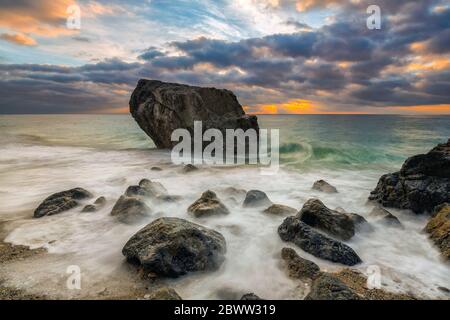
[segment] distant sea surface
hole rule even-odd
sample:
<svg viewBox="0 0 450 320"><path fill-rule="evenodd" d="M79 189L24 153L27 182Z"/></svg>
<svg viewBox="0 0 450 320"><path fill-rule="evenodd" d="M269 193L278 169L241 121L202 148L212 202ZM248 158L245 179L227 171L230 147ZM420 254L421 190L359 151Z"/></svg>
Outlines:
<svg viewBox="0 0 450 320"><path fill-rule="evenodd" d="M348 242L364 262L355 267L365 274L368 266L380 266L383 286L389 290L412 293L419 297L446 298L438 286L450 288L450 266L441 260L439 251L423 232L428 217L415 215L408 211L388 209L402 221L404 229L390 229L378 224L369 214L374 205L366 201L382 174L399 170L405 159L413 155L427 152L436 145L447 141L450 136L450 116L288 115L258 115L260 128L280 129L281 169L275 176L260 175L257 169L252 167L224 168L207 167L187 175L171 163L167 152L155 149L154 144L129 115L0 115L0 221L10 220L6 241L35 248L42 247L55 254L43 258L30 268L26 261L9 269L2 266L2 272L14 286L67 298L87 292L74 293L55 285L54 279L60 279L68 264L79 265L86 276L83 285L90 292L102 292L108 283L108 290L120 290L131 284L126 280L131 270L123 268L124 260L121 250L126 241L138 230L156 218L164 216L173 216L191 220L222 232L227 242L226 260L219 271L192 275L175 280L171 284L184 299L224 299L223 292L242 294L253 292L265 299L298 299L299 283L287 277L280 265L280 250L290 245L303 257L318 263L323 270L337 270L343 267L314 257L292 245L282 242L276 232L284 217L274 217L252 208L241 208L242 199L231 200L222 190L227 187L264 190L273 202L300 209L307 200L313 197L319 198L331 209L340 208L363 215L375 228L371 234L359 233ZM121 225L109 215L115 202L128 186L137 184L142 177L162 182L171 194L182 196L181 202L164 204L148 202L151 214L137 225ZM80 207L52 217L32 219L34 209L50 194L75 187L83 187L97 196L105 196L108 204L96 213L80 213ZM207 189L215 190L231 211L228 216L197 219L188 215L185 210ZM311 189L312 183L323 178L340 190L338 194L325 194ZM152 166L162 167L162 171L151 171Z"/></svg>

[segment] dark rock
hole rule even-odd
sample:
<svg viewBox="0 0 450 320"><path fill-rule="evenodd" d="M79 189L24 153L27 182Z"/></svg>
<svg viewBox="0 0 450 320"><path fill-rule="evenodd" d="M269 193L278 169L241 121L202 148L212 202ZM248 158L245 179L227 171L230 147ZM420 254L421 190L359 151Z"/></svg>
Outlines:
<svg viewBox="0 0 450 320"><path fill-rule="evenodd" d="M102 196L102 197L97 198L95 202L94 201L94 205L101 207L105 205L106 203L106 198Z"/></svg>
<svg viewBox="0 0 450 320"><path fill-rule="evenodd" d="M305 259L299 256L293 249L289 248L283 248L281 252L281 256L286 266L288 273L289 277L297 279L313 279L317 277L320 273L320 269L318 265L311 261Z"/></svg>
<svg viewBox="0 0 450 320"><path fill-rule="evenodd" d="M90 212L96 212L97 210L96 206L94 205L86 205L82 210L81 212L85 213Z"/></svg>
<svg viewBox="0 0 450 320"><path fill-rule="evenodd" d="M331 185L327 182L323 180L319 180L315 182L314 183L312 189L320 191L327 193L338 193L337 189L333 186Z"/></svg>
<svg viewBox="0 0 450 320"><path fill-rule="evenodd" d="M154 171L162 171L163 169L159 167L155 167L157 166L153 167L149 170Z"/></svg>
<svg viewBox="0 0 450 320"><path fill-rule="evenodd" d="M278 229L278 233L283 241L288 241L295 244L305 251L317 257L334 262L352 266L362 262L359 256L355 252L354 250L345 244L327 237L316 231L296 217L287 217Z"/></svg>
<svg viewBox="0 0 450 320"><path fill-rule="evenodd" d="M90 192L84 189L80 188L75 188L69 190L53 194L45 199L37 208L34 212L34 218L42 218L40 217L55 215L71 209L79 205L79 201L87 199L94 197Z"/></svg>
<svg viewBox="0 0 450 320"><path fill-rule="evenodd" d="M425 231L430 234L431 239L439 248L443 255L445 259L450 260L450 204L440 205L434 217L430 219L430 220L425 228Z"/></svg>
<svg viewBox="0 0 450 320"><path fill-rule="evenodd" d="M153 182L147 179L142 179L137 186L131 186L126 189L125 195L129 197L139 197L156 198L163 195L167 195L167 191L161 183L157 182Z"/></svg>
<svg viewBox="0 0 450 320"><path fill-rule="evenodd" d="M148 298L150 300L182 300L182 299L174 289L169 287L164 287L159 289L158 289L151 293Z"/></svg>
<svg viewBox="0 0 450 320"><path fill-rule="evenodd" d="M394 227L403 229L403 226L399 219L391 213L383 208L377 206L373 208L373 209L369 215L369 216L378 218L377 221L378 222L390 227Z"/></svg>
<svg viewBox="0 0 450 320"><path fill-rule="evenodd" d="M95 204L86 205L82 210L82 212L95 212L102 208L106 203L106 198L104 197L98 197L94 203Z"/></svg>
<svg viewBox="0 0 450 320"><path fill-rule="evenodd" d="M122 195L117 201L112 210L111 215L116 217L120 222L125 223L132 223L139 222L143 218L147 216L151 213L151 210L141 199L133 197L129 197Z"/></svg>
<svg viewBox="0 0 450 320"><path fill-rule="evenodd" d="M160 202L167 202L171 203L180 201L182 198L181 196L175 195L161 195L157 197L156 200Z"/></svg>
<svg viewBox="0 0 450 320"><path fill-rule="evenodd" d="M439 145L426 154L414 156L406 160L399 172L383 175L380 179L376 188L371 194L369 199L376 201L387 207L391 207L403 209L409 209L416 213L432 212L435 207L446 202L450 202L450 138L447 143Z"/></svg>
<svg viewBox="0 0 450 320"><path fill-rule="evenodd" d="M231 91L212 88L204 88L158 81L140 79L130 99L130 112L138 124L152 139L158 148L170 148L179 143L171 141L172 132L176 129L183 128L193 133L194 127L194 120L202 122L204 132L211 128L220 129L224 134L226 129L252 129L259 130L256 116L247 116L235 96Z"/></svg>
<svg viewBox="0 0 450 320"><path fill-rule="evenodd" d="M264 300L260 298L260 297L253 293L247 293L249 294L244 294L241 298L240 300Z"/></svg>
<svg viewBox="0 0 450 320"><path fill-rule="evenodd" d="M272 205L263 211L265 213L275 215L293 215L297 213L297 210L291 207L283 205L278 204L274 204Z"/></svg>
<svg viewBox="0 0 450 320"><path fill-rule="evenodd" d="M247 192L243 205L245 207L267 207L271 205L272 205L272 203L264 192L257 190L251 190Z"/></svg>
<svg viewBox="0 0 450 320"><path fill-rule="evenodd" d="M215 231L179 218L164 217L154 221L136 233L125 245L122 252L128 261L139 264L146 271L152 273L158 276L175 277L191 272L198 271L214 270L218 268L224 260L224 255L226 251L226 245L224 237L219 233Z"/></svg>
<svg viewBox="0 0 450 320"><path fill-rule="evenodd" d="M196 217L203 217L215 215L224 215L229 214L229 211L225 205L217 198L216 194L212 191L208 190L202 194L200 198L193 203L193 204L188 207L188 212Z"/></svg>
<svg viewBox="0 0 450 320"><path fill-rule="evenodd" d="M304 300L360 300L360 297L343 282L332 274L324 273L313 281L312 287L310 292Z"/></svg>
<svg viewBox="0 0 450 320"><path fill-rule="evenodd" d="M195 166L191 164L188 164L184 166L182 170L184 173L188 173L200 170Z"/></svg>
<svg viewBox="0 0 450 320"><path fill-rule="evenodd" d="M439 286L438 289L439 290L445 293L446 293L450 294L450 289L449 289L445 287Z"/></svg>
<svg viewBox="0 0 450 320"><path fill-rule="evenodd" d="M359 215L347 213L341 213L327 208L319 199L309 199L304 205L298 214L299 219L310 226L317 228L333 236L343 240L349 240L354 236L356 224L364 222L366 220Z"/></svg>

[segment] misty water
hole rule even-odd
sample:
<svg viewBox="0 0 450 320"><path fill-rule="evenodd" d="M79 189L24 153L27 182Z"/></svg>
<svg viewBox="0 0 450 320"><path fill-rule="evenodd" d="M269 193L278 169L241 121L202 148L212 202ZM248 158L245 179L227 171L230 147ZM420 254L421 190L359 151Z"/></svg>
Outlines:
<svg viewBox="0 0 450 320"><path fill-rule="evenodd" d="M181 217L222 232L227 242L226 260L219 270L206 273L196 273L167 282L185 299L207 299L232 298L250 292L267 299L293 299L302 297L304 289L299 282L288 278L280 263L280 250L286 246L294 248L300 255L317 263L323 270L336 271L344 267L314 257L280 239L276 231L284 218L263 214L260 209L249 209L228 201L223 191L226 187L263 190L272 201L299 209L309 198L318 197L331 209L340 207L363 216L374 226L374 232L358 234L347 242L364 261L355 268L366 274L368 266L377 265L381 270L383 287L392 291L409 292L419 297L444 298L445 294L436 287L450 287L450 266L441 259L440 253L423 231L427 218L408 211L389 209L405 225L403 230L377 225L368 215L374 205L367 202L368 196L382 174L398 170L407 157L427 151L450 137L450 117L408 116L259 116L260 127L280 129L281 167L277 175L262 176L257 168L246 166L230 168L203 167L198 172L187 174L181 173L181 167L172 164L168 152L155 149L151 141L128 115L35 115L29 116L0 116L0 221L8 221L6 241L35 248L44 247L50 254L30 262L17 262L1 271L8 278L8 284L57 297L80 297L94 295L105 288L113 290L140 285L121 253L123 245L138 230L156 218L166 216ZM142 177L161 182L171 194L183 196L178 203L163 204L147 202L152 211L148 218L135 225L120 224L109 215L114 203L129 185L137 184ZM83 187L98 196L107 197L107 205L96 213L81 213L81 207L50 217L32 219L34 209L50 194L75 187ZM226 216L197 219L187 214L186 208L208 189L215 191L232 212ZM65 286L66 268L70 265L79 265L83 275L81 292L69 292ZM313 182L323 178L339 189L338 194L325 194L311 189ZM164 171L151 171L152 166L160 166Z"/></svg>

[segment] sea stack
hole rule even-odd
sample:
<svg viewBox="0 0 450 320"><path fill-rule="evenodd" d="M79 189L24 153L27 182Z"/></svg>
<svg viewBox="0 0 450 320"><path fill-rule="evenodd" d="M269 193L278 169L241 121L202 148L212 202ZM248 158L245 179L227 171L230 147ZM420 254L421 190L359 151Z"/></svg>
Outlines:
<svg viewBox="0 0 450 320"><path fill-rule="evenodd" d="M258 132L259 128L256 116L246 115L234 94L230 90L190 86L182 84L167 83L156 80L140 79L130 99L130 112L138 124L154 142L158 148L171 148L178 143L171 141L171 135L174 130L180 128L186 129L193 134L194 130L194 121L202 121L202 130L205 131L212 128L219 129L224 135L226 129L254 129Z"/></svg>

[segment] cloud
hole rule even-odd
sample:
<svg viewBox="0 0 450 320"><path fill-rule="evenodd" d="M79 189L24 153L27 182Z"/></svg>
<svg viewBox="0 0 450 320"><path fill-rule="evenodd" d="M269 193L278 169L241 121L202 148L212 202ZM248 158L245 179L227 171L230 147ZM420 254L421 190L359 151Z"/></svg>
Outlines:
<svg viewBox="0 0 450 320"><path fill-rule="evenodd" d="M34 39L26 35L21 33L15 34L10 34L4 33L0 35L0 39L16 44L26 46L35 46L37 43Z"/></svg>

